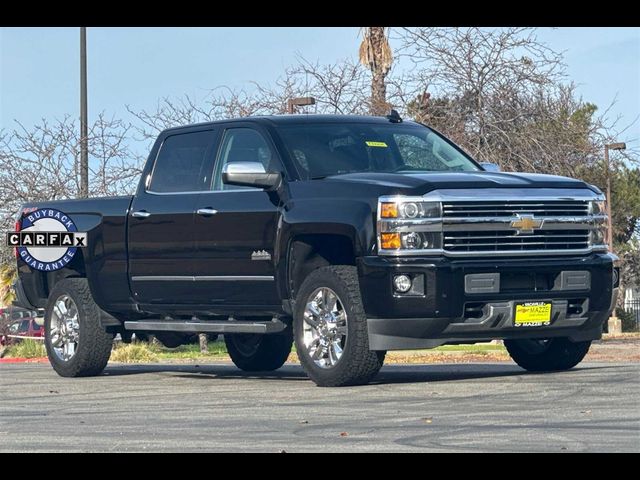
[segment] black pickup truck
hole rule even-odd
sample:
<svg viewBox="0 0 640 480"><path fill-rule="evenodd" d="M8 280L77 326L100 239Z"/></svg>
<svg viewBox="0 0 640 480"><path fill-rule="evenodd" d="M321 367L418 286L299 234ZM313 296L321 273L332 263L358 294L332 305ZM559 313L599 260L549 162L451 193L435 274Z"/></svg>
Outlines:
<svg viewBox="0 0 640 480"><path fill-rule="evenodd" d="M267 371L279 368L287 359L294 341L303 369L318 386L360 385L372 379L382 366L387 349L417 349L502 339L514 361L529 371L569 370L582 360L610 314L617 294L618 270L605 242L606 217L603 193L595 187L574 179L536 174L504 173L477 162L437 131L394 115L384 117L289 115L237 119L169 129L160 134L151 151L135 196L54 201L23 205L18 226L35 208L64 212L86 236L86 243L62 270L38 271L19 256L18 302L31 309L45 307L46 346L53 368L62 376L98 375L107 365L115 333L151 332L168 346L196 333L222 334L233 362L244 371Z"/></svg>

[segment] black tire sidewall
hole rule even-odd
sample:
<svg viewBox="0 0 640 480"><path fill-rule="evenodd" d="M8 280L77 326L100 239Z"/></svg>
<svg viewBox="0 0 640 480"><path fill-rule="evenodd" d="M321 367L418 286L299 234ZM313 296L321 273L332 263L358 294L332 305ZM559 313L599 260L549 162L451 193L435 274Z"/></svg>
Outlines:
<svg viewBox="0 0 640 480"><path fill-rule="evenodd" d="M63 377L90 376L99 374L104 368L108 360L107 347L109 338L113 339L113 335L107 334L100 324L100 310L92 299L88 301L86 292L83 296L83 289L89 290L85 279L77 278L70 278L59 281L51 291L45 310L44 322L45 334L45 346L50 363L56 372ZM79 334L78 346L74 356L68 361L61 360L55 352L51 343L51 324L53 307L58 299L64 295L68 295L74 302L78 310Z"/></svg>
<svg viewBox="0 0 640 480"><path fill-rule="evenodd" d="M236 343L240 339L235 335L225 335L224 338L228 354L235 365L243 371L257 372L264 371L273 371L278 369L285 363L289 356L293 342L291 329L288 327L285 331L277 334L268 334L262 335L256 349L251 355L247 355L238 348Z"/></svg>
<svg viewBox="0 0 640 480"><path fill-rule="evenodd" d="M591 344L591 341L577 342L572 342L567 338L563 337L549 338L549 343L546 349L540 352L534 353L527 351L523 344L526 340L513 339L504 341L505 346L512 359L521 367L529 371L536 372L561 371L571 369L581 362L588 352Z"/></svg>
<svg viewBox="0 0 640 480"><path fill-rule="evenodd" d="M294 339L299 359L304 369L312 380L320 386L339 386L366 383L378 371L358 377L359 365L362 360L361 355L372 355L379 363L378 370L385 355L369 351L366 320L359 293L350 288L336 271L341 268L345 273L349 269L354 269L349 273L355 274L355 267L341 266L339 267L324 267L313 271L305 280L298 291L295 308L294 323ZM347 340L343 350L343 354L339 362L331 368L322 368L317 365L310 356L303 341L304 333L304 311L306 307L306 303L313 291L322 287L328 287L336 293L347 315Z"/></svg>

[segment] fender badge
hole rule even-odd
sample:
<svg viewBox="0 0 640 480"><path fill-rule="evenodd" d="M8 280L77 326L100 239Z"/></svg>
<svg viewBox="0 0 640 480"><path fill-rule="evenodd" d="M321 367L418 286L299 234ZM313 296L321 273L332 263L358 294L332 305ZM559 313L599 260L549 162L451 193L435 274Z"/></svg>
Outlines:
<svg viewBox="0 0 640 480"><path fill-rule="evenodd" d="M270 254L265 250L261 250L257 251L253 251L251 257L252 260L271 260L271 254Z"/></svg>

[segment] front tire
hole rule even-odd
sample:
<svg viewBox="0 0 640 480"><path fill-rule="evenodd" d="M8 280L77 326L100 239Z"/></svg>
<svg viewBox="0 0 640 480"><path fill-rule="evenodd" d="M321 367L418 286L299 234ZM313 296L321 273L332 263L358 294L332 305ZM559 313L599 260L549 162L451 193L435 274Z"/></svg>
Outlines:
<svg viewBox="0 0 640 480"><path fill-rule="evenodd" d="M567 338L556 338L536 340L523 339L505 340L504 344L511 357L518 365L526 370L534 372L557 371L561 371L571 369L581 362L589 350L592 341L572 342Z"/></svg>
<svg viewBox="0 0 640 480"><path fill-rule="evenodd" d="M59 281L54 287L50 294L45 311L45 344L49 360L54 370L62 377L83 377L99 375L105 369L111 354L113 339L113 334L107 333L100 323L100 309L93 300L87 280L82 278L70 278Z"/></svg>
<svg viewBox="0 0 640 480"><path fill-rule="evenodd" d="M376 352L369 349L367 321L361 298L356 267L343 265L322 267L312 272L303 282L297 294L294 323L294 334L297 352L304 371L320 387L331 387L366 384L378 373L384 362L385 352Z"/></svg>
<svg viewBox="0 0 640 480"><path fill-rule="evenodd" d="M237 367L243 371L258 372L273 371L279 369L286 361L291 351L293 340L290 328L283 332L276 334L236 334L224 335L225 342L230 358Z"/></svg>

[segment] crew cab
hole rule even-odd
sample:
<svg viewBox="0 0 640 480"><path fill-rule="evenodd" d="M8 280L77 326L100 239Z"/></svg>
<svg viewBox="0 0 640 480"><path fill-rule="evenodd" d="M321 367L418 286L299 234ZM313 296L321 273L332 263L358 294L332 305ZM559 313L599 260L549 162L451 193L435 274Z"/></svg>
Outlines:
<svg viewBox="0 0 640 480"><path fill-rule="evenodd" d="M245 371L273 371L285 363L294 341L303 370L320 387L368 383L380 370L387 350L414 349L502 339L515 362L531 372L571 369L584 358L592 341L601 337L603 323L614 306L618 280L616 258L606 247L605 198L599 189L580 180L540 174L502 173L479 163L437 131L393 114L386 117L306 115L252 117L169 129L161 133L150 152L135 195L24 204L19 221L35 209L54 208L69 216L88 239L65 268L48 272L37 271L18 257L19 280L15 287L22 306L45 309L45 341L52 367L62 376L98 375L106 367L115 333L150 332L169 345L199 332L223 335L233 362Z"/></svg>

